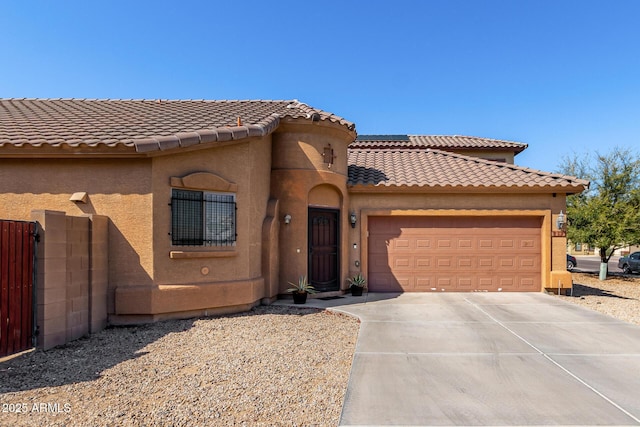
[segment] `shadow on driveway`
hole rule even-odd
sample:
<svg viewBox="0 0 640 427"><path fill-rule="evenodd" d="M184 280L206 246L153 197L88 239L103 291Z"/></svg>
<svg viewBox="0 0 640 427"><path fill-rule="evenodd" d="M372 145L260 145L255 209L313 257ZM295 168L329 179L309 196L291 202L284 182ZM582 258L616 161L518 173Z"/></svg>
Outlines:
<svg viewBox="0 0 640 427"><path fill-rule="evenodd" d="M635 300L635 298L630 298L612 293L612 292L598 288L580 284L573 284L573 297L590 296L598 296L615 298L629 300Z"/></svg>

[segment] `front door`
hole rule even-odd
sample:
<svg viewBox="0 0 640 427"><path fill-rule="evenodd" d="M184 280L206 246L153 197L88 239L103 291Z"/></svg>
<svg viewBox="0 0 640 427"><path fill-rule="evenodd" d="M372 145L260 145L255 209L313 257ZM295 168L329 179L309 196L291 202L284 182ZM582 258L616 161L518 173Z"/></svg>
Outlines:
<svg viewBox="0 0 640 427"><path fill-rule="evenodd" d="M309 282L318 291L339 291L339 211L331 209L309 208L309 222L308 226L309 234Z"/></svg>

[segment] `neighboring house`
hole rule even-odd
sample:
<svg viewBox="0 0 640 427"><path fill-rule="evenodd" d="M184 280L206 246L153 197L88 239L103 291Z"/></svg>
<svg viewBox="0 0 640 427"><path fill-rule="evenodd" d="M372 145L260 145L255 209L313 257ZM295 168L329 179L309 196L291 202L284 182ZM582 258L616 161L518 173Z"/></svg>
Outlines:
<svg viewBox="0 0 640 427"><path fill-rule="evenodd" d="M556 229L555 218L565 207L565 195L583 191L589 183L579 179L513 166L514 156L526 148L525 144L473 137L451 136L357 136L353 122L295 101L193 101L0 99L0 219L37 219L50 210L71 217L106 217L108 243L104 246L107 310L111 323L124 323L245 310L262 302L267 304L285 293L289 282L304 274L326 296L346 291L346 278L360 271L368 278L369 291L535 291L571 287L571 278L565 270L566 235ZM50 279L70 282L69 276ZM95 258L99 249L88 252Z"/></svg>
<svg viewBox="0 0 640 427"><path fill-rule="evenodd" d="M592 247L587 244L581 243L573 243L569 241L568 243L567 250L568 253L574 255L593 255L600 256L600 248L596 247ZM615 256L624 256L629 254L640 250L640 246L627 245L615 250L613 254Z"/></svg>
<svg viewBox="0 0 640 427"><path fill-rule="evenodd" d="M359 135L349 148L374 150L383 149L434 149L482 158L488 160L513 164L515 156L527 148L526 144L508 141L467 136L431 135Z"/></svg>

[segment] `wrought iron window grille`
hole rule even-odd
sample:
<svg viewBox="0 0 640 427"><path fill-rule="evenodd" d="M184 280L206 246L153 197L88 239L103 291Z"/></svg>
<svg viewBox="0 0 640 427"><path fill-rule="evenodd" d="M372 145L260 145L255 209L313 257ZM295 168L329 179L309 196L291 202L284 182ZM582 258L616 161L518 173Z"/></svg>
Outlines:
<svg viewBox="0 0 640 427"><path fill-rule="evenodd" d="M206 192L189 190L173 189L171 201L172 221L171 236L173 245L180 246L234 246L237 238L236 215L237 208L235 200L235 194Z"/></svg>

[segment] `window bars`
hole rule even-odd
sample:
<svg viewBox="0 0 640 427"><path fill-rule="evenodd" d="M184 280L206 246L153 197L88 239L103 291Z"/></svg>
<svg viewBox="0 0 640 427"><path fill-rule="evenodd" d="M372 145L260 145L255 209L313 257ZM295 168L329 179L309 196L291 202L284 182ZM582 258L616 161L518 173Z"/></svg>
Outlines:
<svg viewBox="0 0 640 427"><path fill-rule="evenodd" d="M184 246L233 246L236 241L236 209L235 194L223 193L216 193L177 189L173 189L171 202L172 212L172 244Z"/></svg>

